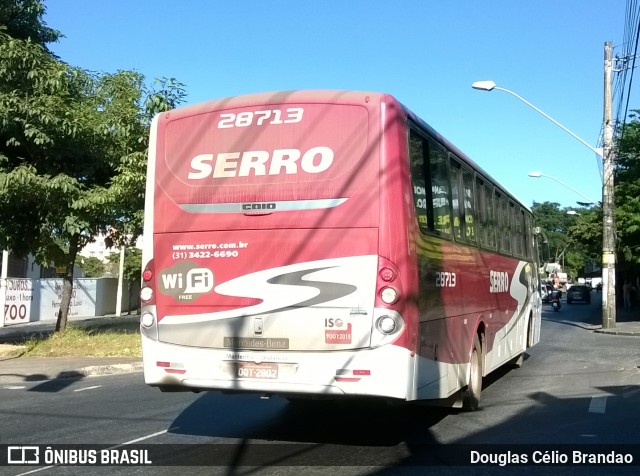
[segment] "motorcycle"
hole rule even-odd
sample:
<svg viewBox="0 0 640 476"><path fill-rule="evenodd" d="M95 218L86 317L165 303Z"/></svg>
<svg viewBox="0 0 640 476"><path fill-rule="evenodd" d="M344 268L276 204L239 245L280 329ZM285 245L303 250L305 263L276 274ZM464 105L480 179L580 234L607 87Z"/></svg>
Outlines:
<svg viewBox="0 0 640 476"><path fill-rule="evenodd" d="M552 292L551 301L552 307L555 312L557 312L560 310L561 306L560 300L561 296L561 291L556 290Z"/></svg>

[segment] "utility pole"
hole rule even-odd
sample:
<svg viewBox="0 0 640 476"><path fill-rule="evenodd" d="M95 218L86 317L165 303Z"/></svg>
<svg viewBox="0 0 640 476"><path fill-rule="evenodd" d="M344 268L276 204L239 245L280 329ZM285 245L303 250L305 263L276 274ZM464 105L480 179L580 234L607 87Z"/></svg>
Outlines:
<svg viewBox="0 0 640 476"><path fill-rule="evenodd" d="M612 42L605 42L604 67L604 127L603 150L603 179L602 200L603 222L602 277L603 283L602 306L602 329L611 329L616 327L616 301L615 278L615 245L614 186L614 159L612 105L612 73L613 69L612 56Z"/></svg>
<svg viewBox="0 0 640 476"><path fill-rule="evenodd" d="M123 287L124 271L125 246L121 246L120 252L119 267L116 303L116 316L121 316L122 306Z"/></svg>

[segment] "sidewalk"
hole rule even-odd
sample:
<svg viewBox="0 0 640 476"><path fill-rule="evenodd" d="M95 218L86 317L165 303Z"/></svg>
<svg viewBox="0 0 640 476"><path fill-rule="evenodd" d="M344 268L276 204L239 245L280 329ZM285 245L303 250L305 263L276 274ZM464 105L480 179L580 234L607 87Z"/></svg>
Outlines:
<svg viewBox="0 0 640 476"><path fill-rule="evenodd" d="M598 333L615 335L640 336L640 310L634 310L630 313L626 312L622 309L618 309L616 312L616 322L614 328L604 329L602 327L602 322L600 322L600 328L594 329L594 332Z"/></svg>
<svg viewBox="0 0 640 476"><path fill-rule="evenodd" d="M636 306L633 310L629 312L625 311L622 307L616 308L615 327L606 329L602 328L602 297L601 293L592 293L592 311L585 318L584 322L589 324L589 329L596 333L615 335L637 336L640 337L640 307ZM564 300L562 306L568 306Z"/></svg>
<svg viewBox="0 0 640 476"><path fill-rule="evenodd" d="M54 332L56 320L13 325L0 328L0 386L23 384L29 382L43 382L66 378L82 379L95 375L107 375L121 373L142 372L141 358L117 357L63 357L57 358L35 357L24 357L16 356L16 346L32 337L44 337ZM106 328L125 329L131 332L139 329L139 315L133 314L118 317L114 316L70 318L68 322L76 326L95 329Z"/></svg>

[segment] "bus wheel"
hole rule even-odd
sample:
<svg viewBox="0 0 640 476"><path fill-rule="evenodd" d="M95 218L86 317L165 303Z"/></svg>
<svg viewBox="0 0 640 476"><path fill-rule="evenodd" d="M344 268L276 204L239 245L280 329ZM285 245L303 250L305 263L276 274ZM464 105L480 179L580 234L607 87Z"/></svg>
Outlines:
<svg viewBox="0 0 640 476"><path fill-rule="evenodd" d="M478 409L479 405L480 396L482 388L482 354L480 342L476 334L470 361L470 376L469 383L465 390L463 390L463 409L467 411L474 411Z"/></svg>

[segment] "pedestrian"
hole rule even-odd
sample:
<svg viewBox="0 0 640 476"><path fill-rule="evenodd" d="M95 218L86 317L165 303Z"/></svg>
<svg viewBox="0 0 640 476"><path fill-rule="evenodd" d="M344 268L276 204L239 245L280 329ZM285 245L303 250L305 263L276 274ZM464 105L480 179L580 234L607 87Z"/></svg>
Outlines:
<svg viewBox="0 0 640 476"><path fill-rule="evenodd" d="M624 307L625 311L631 312L632 307L632 295L634 291L634 287L631 281L626 278L623 287L623 291Z"/></svg>

